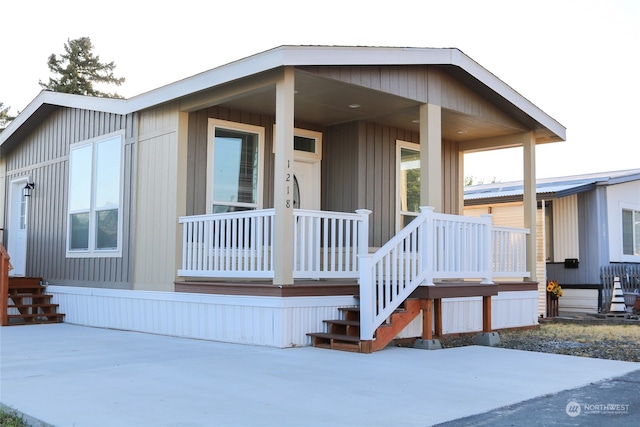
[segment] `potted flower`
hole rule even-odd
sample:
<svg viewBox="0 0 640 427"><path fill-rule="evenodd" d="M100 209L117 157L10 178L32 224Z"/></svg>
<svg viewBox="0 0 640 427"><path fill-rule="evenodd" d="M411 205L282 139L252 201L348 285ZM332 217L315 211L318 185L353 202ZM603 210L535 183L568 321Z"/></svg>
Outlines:
<svg viewBox="0 0 640 427"><path fill-rule="evenodd" d="M550 295L552 299L556 299L563 296L564 295L563 291L561 287L558 283L557 281L549 281L547 287L547 291Z"/></svg>

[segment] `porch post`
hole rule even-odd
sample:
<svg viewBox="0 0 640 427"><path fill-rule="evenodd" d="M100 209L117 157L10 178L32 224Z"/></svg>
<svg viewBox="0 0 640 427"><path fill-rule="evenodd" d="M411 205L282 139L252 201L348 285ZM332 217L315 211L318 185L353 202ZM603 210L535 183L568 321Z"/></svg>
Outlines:
<svg viewBox="0 0 640 427"><path fill-rule="evenodd" d="M274 236L277 236L272 243L274 276L273 285L293 285L293 246L294 242L293 229L293 160L294 118L294 67L285 67L282 77L276 83L276 114L275 137L274 206L275 215L274 224Z"/></svg>
<svg viewBox="0 0 640 427"><path fill-rule="evenodd" d="M530 280L537 281L536 268L537 253L536 248L536 213L537 209L536 192L535 153L535 136L533 132L530 132L527 138L526 136L523 143L523 167L524 173L523 186L524 216L524 227L529 228L530 232L526 237L526 265L527 269L530 273Z"/></svg>
<svg viewBox="0 0 640 427"><path fill-rule="evenodd" d="M421 184L420 191L420 206L431 206L435 208L435 212L442 212L443 202L442 163L441 108L439 105L429 104L422 104L419 111L420 131L420 164L421 162L420 175Z"/></svg>

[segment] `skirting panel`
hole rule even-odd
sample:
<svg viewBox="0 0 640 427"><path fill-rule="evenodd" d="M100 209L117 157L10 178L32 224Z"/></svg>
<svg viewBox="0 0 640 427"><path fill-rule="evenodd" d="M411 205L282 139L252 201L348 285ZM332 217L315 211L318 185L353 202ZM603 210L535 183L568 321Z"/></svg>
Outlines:
<svg viewBox="0 0 640 427"><path fill-rule="evenodd" d="M72 324L226 342L283 348L309 345L310 341L305 333L323 331L323 320L338 318L338 307L357 306L357 300L350 296L310 297L269 297L192 294L169 292L139 291L55 286L49 286L46 291L52 294L54 303L60 304L59 311L65 314L65 322Z"/></svg>

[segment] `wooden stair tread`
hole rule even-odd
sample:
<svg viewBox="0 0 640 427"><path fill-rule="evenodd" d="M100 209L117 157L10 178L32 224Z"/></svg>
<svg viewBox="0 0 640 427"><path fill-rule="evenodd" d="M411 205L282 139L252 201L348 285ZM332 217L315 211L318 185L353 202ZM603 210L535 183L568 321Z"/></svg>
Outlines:
<svg viewBox="0 0 640 427"><path fill-rule="evenodd" d="M334 334L322 332L315 333L307 333L308 336L330 340L335 340L351 342L357 343L360 342L360 338L357 336L344 335L338 334Z"/></svg>
<svg viewBox="0 0 640 427"><path fill-rule="evenodd" d="M8 308L44 308L55 307L59 307L59 304L51 303L35 303L33 304L10 304L9 303Z"/></svg>
<svg viewBox="0 0 640 427"><path fill-rule="evenodd" d="M356 320L351 320L338 319L334 320L323 320L324 323L329 323L342 325L349 326L359 326L360 322Z"/></svg>

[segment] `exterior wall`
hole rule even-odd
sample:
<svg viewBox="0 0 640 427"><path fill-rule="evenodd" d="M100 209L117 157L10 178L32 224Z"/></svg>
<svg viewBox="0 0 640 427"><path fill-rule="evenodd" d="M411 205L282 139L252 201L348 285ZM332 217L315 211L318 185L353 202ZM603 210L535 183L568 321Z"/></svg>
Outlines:
<svg viewBox="0 0 640 427"><path fill-rule="evenodd" d="M181 250L176 241L178 234L181 242L181 230L179 230L178 217L184 214L185 205L178 203L180 194L184 194L186 171L181 171L180 164L182 157L186 162L186 142L180 144L179 134L181 117L175 104L170 104L140 113L140 124L136 204L137 217L135 231L135 276L134 289L145 290L173 291L178 266L177 259Z"/></svg>
<svg viewBox="0 0 640 427"><path fill-rule="evenodd" d="M132 288L132 247L126 243L131 241L133 175L134 177L137 127L136 115L122 115L67 108L58 108L45 118L37 129L31 133L14 149L5 155L6 175L3 191L7 194L9 181L22 176L29 176L36 185L29 203L26 275L42 277L46 281L63 285L120 288ZM71 144L117 131L125 129L124 156L123 247L121 258L66 258L68 170L69 150ZM8 214L6 205L3 210L6 219ZM5 241L10 230L5 230Z"/></svg>
<svg viewBox="0 0 640 427"><path fill-rule="evenodd" d="M553 207L554 250L561 249L560 255L556 252L554 258L555 263L549 263L547 267L549 278L557 281L562 285L596 285L600 283L600 268L603 258L602 254L606 249L606 240L602 238L606 233L606 228L600 207L602 203L602 188L552 201ZM564 258L579 258L578 268L564 268ZM573 247L577 247L577 252L573 249Z"/></svg>
<svg viewBox="0 0 640 427"><path fill-rule="evenodd" d="M456 110L462 113L485 118L493 122L517 129L523 129L522 125L488 102L481 96L468 87L447 74L446 70L440 67L415 65L417 66L364 66L342 67L327 66L299 67L304 70L325 77L357 85L411 99L424 103L432 103L446 109Z"/></svg>
<svg viewBox="0 0 640 427"><path fill-rule="evenodd" d="M608 239L610 254L610 262L640 262L640 257L628 256L622 255L622 224L621 220L623 207L640 211L640 181L633 181L626 183L608 186L606 190L607 203L608 225L609 234Z"/></svg>
<svg viewBox="0 0 640 427"><path fill-rule="evenodd" d="M568 258L579 258L579 244L578 221L578 198L576 194L558 199L554 199L553 204L553 222L554 234L553 238L554 254L553 262L563 262Z"/></svg>

